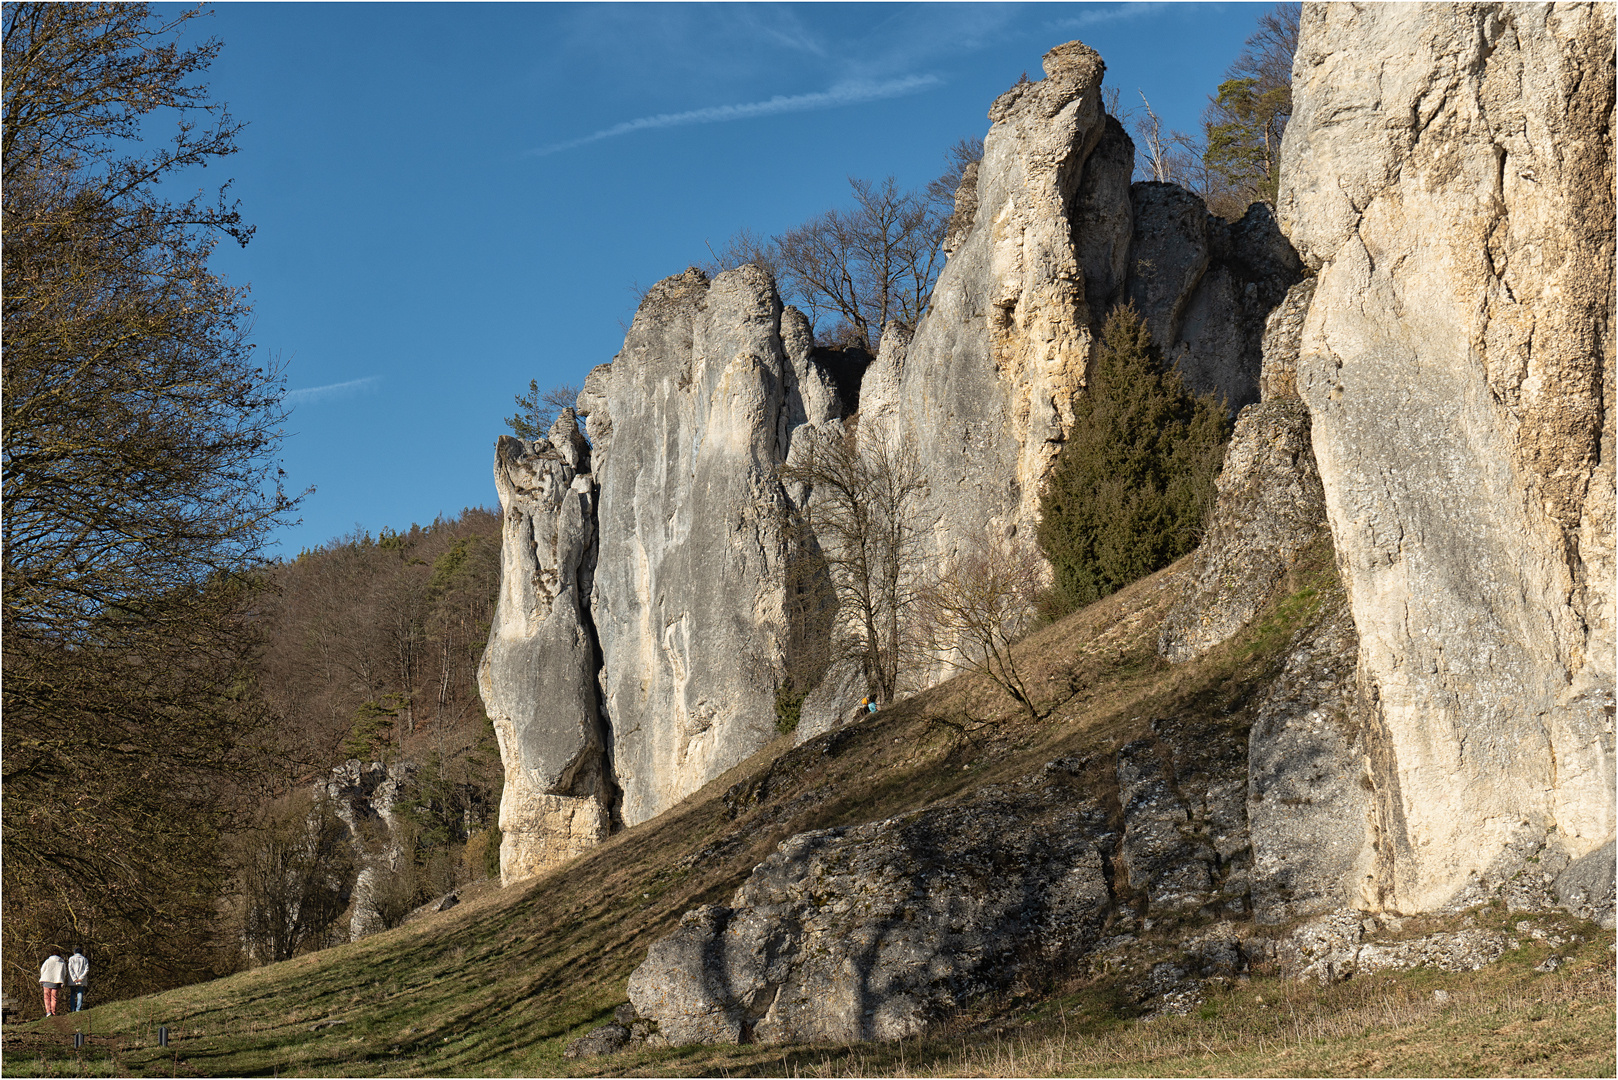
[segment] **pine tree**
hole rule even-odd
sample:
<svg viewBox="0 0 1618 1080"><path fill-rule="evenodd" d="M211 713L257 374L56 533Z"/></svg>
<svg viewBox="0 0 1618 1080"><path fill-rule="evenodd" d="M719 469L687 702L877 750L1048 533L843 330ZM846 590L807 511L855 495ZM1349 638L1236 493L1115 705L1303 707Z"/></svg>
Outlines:
<svg viewBox="0 0 1618 1080"><path fill-rule="evenodd" d="M1039 542L1056 575L1046 605L1048 615L1056 616L1099 599L1164 566L1196 546L1229 434L1225 407L1214 396L1190 394L1177 371L1166 370L1143 319L1131 305L1114 309L1103 328L1103 339L1088 379L1087 391L1075 405L1075 421L1043 496Z"/></svg>

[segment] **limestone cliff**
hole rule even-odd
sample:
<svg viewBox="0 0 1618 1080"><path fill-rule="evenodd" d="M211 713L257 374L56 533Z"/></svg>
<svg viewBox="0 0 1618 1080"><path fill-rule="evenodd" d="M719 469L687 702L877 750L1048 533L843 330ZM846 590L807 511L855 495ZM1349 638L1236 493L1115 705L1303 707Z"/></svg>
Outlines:
<svg viewBox="0 0 1618 1080"><path fill-rule="evenodd" d="M946 248L951 254L934 287L930 309L911 335L890 329L861 389L861 413L889 438L915 449L931 495L920 529L937 555L946 559L969 539L990 535L1033 538L1042 486L1072 423L1072 401L1082 392L1095 334L1112 305L1130 300L1146 316L1158 343L1197 391L1219 391L1235 409L1256 399L1264 319L1300 274L1297 259L1262 206L1234 225L1215 219L1197 196L1172 184L1131 184L1135 148L1121 127L1099 105L1104 63L1088 46L1072 41L1045 54L1045 79L1016 85L993 104L983 159L964 179Z"/></svg>
<svg viewBox="0 0 1618 1080"><path fill-rule="evenodd" d="M494 473L505 517L501 595L480 674L483 697L499 739L508 777L502 802L502 877L509 881L531 876L602 840L612 828L652 817L747 756L775 734L774 694L785 673L789 650L783 512L788 496L776 476L798 428L838 418L853 390L816 361L809 326L799 311L783 307L767 274L746 266L709 280L695 269L654 286L641 305L618 358L592 372L577 402L590 438L579 433L573 410L564 411L545 440L500 439Z"/></svg>
<svg viewBox="0 0 1618 1080"><path fill-rule="evenodd" d="M1283 148L1280 224L1319 280L1302 331L1295 385L1310 414L1312 444L1359 641L1359 679L1375 706L1378 871L1360 883L1363 907L1418 911L1474 900L1546 849L1564 859L1587 854L1613 837L1613 206L1614 26L1610 7L1563 4L1324 5L1306 6L1294 73L1294 114Z"/></svg>
<svg viewBox="0 0 1618 1080"><path fill-rule="evenodd" d="M592 372L579 401L595 451L600 547L590 608L602 649L601 695L612 736L613 773L622 792L622 821L631 825L653 816L749 755L775 734L774 697L787 663L785 491L776 475L799 425L835 418L838 404L832 383L811 363L808 324L795 309L784 309L767 274L748 265L708 281L695 271L656 284L641 306L617 358Z"/></svg>

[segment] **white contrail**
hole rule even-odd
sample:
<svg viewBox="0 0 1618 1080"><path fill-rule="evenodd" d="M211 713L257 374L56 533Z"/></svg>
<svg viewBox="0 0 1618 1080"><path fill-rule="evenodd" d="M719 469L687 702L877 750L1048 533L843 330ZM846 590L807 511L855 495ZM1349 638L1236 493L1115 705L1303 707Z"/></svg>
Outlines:
<svg viewBox="0 0 1618 1080"><path fill-rule="evenodd" d="M765 101L712 107L677 113L658 114L626 121L583 137L530 150L526 156L544 156L641 130L749 119L792 112L834 107L901 96L939 84L941 80L936 75L914 76L879 83L857 82L843 84L826 91L790 96L777 96Z"/></svg>
<svg viewBox="0 0 1618 1080"><path fill-rule="evenodd" d="M284 400L285 404L300 404L313 402L325 398L366 388L380 381L380 377L372 376L339 383L316 387L291 390L285 394Z"/></svg>

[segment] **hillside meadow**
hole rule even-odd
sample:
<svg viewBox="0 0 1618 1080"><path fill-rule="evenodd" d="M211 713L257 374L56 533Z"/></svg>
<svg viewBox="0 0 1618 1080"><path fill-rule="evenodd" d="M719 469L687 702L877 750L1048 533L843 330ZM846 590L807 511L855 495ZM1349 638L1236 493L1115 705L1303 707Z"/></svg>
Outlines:
<svg viewBox="0 0 1618 1080"><path fill-rule="evenodd" d="M1328 549L1301 560L1247 631L1199 660L1171 667L1155 655L1158 625L1173 601L1183 561L1035 633L1021 644L1023 661L1050 714L1031 720L993 685L973 675L956 678L860 723L795 747L787 734L660 817L624 832L554 873L506 888L464 892L461 905L376 936L210 982L4 1029L5 1075L94 1076L1100 1075L1614 1075L1614 934L1569 918L1558 919L1564 934L1580 936L1554 971L1536 971L1551 951L1536 940L1480 971L1380 973L1322 987L1263 969L1213 987L1193 1015L1142 1019L1121 986L1078 962L1008 996L980 1000L923 1038L892 1044L659 1048L574 1060L563 1057L567 1043L610 1017L648 946L699 904L722 902L782 839L804 830L870 821L1026 775L1054 756L1094 754L1096 791L1119 813L1110 752L1144 732L1151 716L1199 713L1240 725L1291 641L1337 586ZM1482 926L1505 925L1515 917L1497 906L1456 915ZM1151 931L1169 941L1195 919Z"/></svg>

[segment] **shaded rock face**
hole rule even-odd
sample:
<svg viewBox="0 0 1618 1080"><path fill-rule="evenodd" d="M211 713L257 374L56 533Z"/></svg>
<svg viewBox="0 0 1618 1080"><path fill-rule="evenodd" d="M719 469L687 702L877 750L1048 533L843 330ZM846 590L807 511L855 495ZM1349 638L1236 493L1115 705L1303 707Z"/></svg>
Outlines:
<svg viewBox="0 0 1618 1080"><path fill-rule="evenodd" d="M1295 557L1317 536L1324 523L1323 495L1309 442L1309 415L1300 402L1283 400L1251 405L1240 414L1217 481L1218 497L1205 538L1194 556L1182 600L1164 623L1158 651L1170 661L1185 661L1230 638L1251 620Z"/></svg>
<svg viewBox="0 0 1618 1080"><path fill-rule="evenodd" d="M1301 277L1302 265L1265 205L1255 203L1240 221L1228 223L1209 213L1199 197L1171 183L1143 182L1132 185L1133 226L1127 295L1144 317L1166 360L1174 364L1195 392L1218 394L1233 413L1259 399L1260 356L1267 318Z"/></svg>
<svg viewBox="0 0 1618 1080"><path fill-rule="evenodd" d="M1302 329L1295 386L1310 412L1312 442L1360 643L1360 676L1375 705L1385 751L1374 771L1382 859L1374 902L1391 910L1428 910L1459 902L1513 873L1526 853L1548 843L1578 858L1614 836L1613 661L1613 205L1614 27L1609 13L1593 5L1308 5L1294 71L1294 114L1285 139L1279 215L1283 229L1319 280Z"/></svg>
<svg viewBox="0 0 1618 1080"><path fill-rule="evenodd" d="M707 1043L889 1040L914 1035L970 997L1009 986L1022 968L1080 953L1094 942L1111 899L1104 853L1114 838L1105 832L1106 812L1080 789L1072 762L1059 760L1010 790L986 789L967 805L929 809L871 825L798 834L758 867L726 906L711 905L688 912L673 935L652 945L647 961L629 978L629 997L639 1015L656 1019L659 1034L672 1043Z"/></svg>
<svg viewBox="0 0 1618 1080"><path fill-rule="evenodd" d="M606 760L606 741L596 686L597 646L589 605L597 556L594 489L590 475L590 451L570 409L557 419L547 438L527 442L505 435L498 442L494 477L503 510L502 583L490 637L478 672L481 696L494 727L506 773L500 812L502 880L508 882L531 876L597 843L609 833L614 793Z"/></svg>
<svg viewBox="0 0 1618 1080"><path fill-rule="evenodd" d="M1246 816L1253 857L1249 894L1256 921L1273 924L1332 910L1367 906L1366 893L1375 877L1375 834L1369 781L1374 732L1355 681L1358 643L1345 597L1339 592L1319 599L1327 607L1322 617L1294 642L1279 673L1256 710L1248 741Z"/></svg>
<svg viewBox="0 0 1618 1080"><path fill-rule="evenodd" d="M808 322L794 309L783 309L768 274L748 265L709 281L695 270L655 285L642 304L618 357L592 373L580 398L594 452L599 550L590 605L601 648L600 691L612 742L612 766L626 826L652 817L754 752L775 734L774 695L787 666L785 491L776 476L799 426L833 420L840 415L836 384L812 362Z"/></svg>
<svg viewBox="0 0 1618 1080"><path fill-rule="evenodd" d="M1243 765L1246 749L1245 731L1209 722L1180 719L1153 719L1153 738L1131 742L1118 751L1116 765L1125 825L1118 860L1127 873L1130 887L1146 900L1146 913L1154 915L1213 907L1239 914L1245 910L1250 849L1246 833Z"/></svg>

